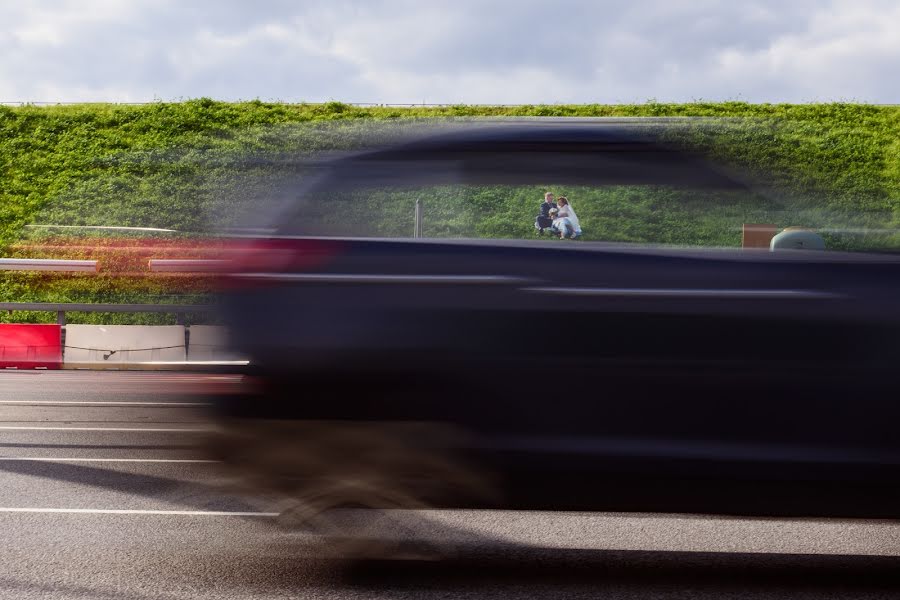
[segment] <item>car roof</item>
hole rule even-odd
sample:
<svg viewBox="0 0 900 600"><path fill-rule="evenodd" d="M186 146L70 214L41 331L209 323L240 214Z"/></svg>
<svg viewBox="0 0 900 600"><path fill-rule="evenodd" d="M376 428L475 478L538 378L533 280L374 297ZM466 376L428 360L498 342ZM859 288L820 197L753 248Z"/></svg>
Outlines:
<svg viewBox="0 0 900 600"><path fill-rule="evenodd" d="M703 189L747 189L744 184L703 158L673 144L662 135L671 131L670 123L657 120L642 121L632 120L549 119L545 120L495 120L458 123L374 149L338 158L326 164L328 175L322 183L330 189L378 187L385 185L407 187L450 183L473 185L523 185L563 182L574 185L667 185Z"/></svg>

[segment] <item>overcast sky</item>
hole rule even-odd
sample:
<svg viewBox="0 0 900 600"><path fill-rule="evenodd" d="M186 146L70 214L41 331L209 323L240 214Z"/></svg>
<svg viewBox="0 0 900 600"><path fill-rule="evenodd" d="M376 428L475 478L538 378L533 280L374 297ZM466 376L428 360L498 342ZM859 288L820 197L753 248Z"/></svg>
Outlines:
<svg viewBox="0 0 900 600"><path fill-rule="evenodd" d="M900 104L900 1L896 0L539 0L440 0L309 0L0 0L0 101L144 101L195 98L402 103L512 103L687 101L698 99L795 102L845 100Z"/></svg>

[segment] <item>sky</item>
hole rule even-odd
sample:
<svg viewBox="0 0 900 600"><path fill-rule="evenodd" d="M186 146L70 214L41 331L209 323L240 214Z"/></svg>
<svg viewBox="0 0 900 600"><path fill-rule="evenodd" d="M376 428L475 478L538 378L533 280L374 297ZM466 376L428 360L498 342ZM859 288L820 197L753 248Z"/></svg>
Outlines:
<svg viewBox="0 0 900 600"><path fill-rule="evenodd" d="M221 100L330 101L365 103L468 103L509 104L727 100L767 102L859 101L873 103L900 103L900 1L896 0L495 0L240 0L0 0L0 102L138 102L208 97Z"/></svg>

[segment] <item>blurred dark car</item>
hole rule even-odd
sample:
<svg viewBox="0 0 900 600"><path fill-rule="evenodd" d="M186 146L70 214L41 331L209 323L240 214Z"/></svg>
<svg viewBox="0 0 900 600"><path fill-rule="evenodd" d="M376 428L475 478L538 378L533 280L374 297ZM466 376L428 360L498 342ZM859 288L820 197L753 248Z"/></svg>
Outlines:
<svg viewBox="0 0 900 600"><path fill-rule="evenodd" d="M418 190L454 186L467 190L493 186L541 186L556 182L582 187L668 189L749 194L746 184L698 157L661 142L658 135L630 124L573 120L479 124L336 158L318 165L290 206L273 217L275 233L253 238L222 302L235 347L249 357L259 384L255 394L219 399L218 410L228 435L221 440L220 455L259 487L308 499L309 511L347 505L400 507L449 506L821 516L900 516L900 334L900 256L884 252L782 251L536 239L443 239L365 235L373 216L356 214L353 202L382 192L388 211L402 204L404 228ZM535 215L541 194L532 195Z"/></svg>

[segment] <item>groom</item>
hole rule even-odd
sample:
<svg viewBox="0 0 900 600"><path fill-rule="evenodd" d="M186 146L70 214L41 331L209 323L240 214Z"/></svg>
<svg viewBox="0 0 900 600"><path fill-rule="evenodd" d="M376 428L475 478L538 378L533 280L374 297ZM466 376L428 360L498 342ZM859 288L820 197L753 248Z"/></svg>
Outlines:
<svg viewBox="0 0 900 600"><path fill-rule="evenodd" d="M550 215L550 209L557 209L557 205L554 201L554 194L548 191L544 195L544 200L540 206L540 214L536 217L535 227L537 230L539 235L543 235L545 229L550 228L552 224L552 219Z"/></svg>

